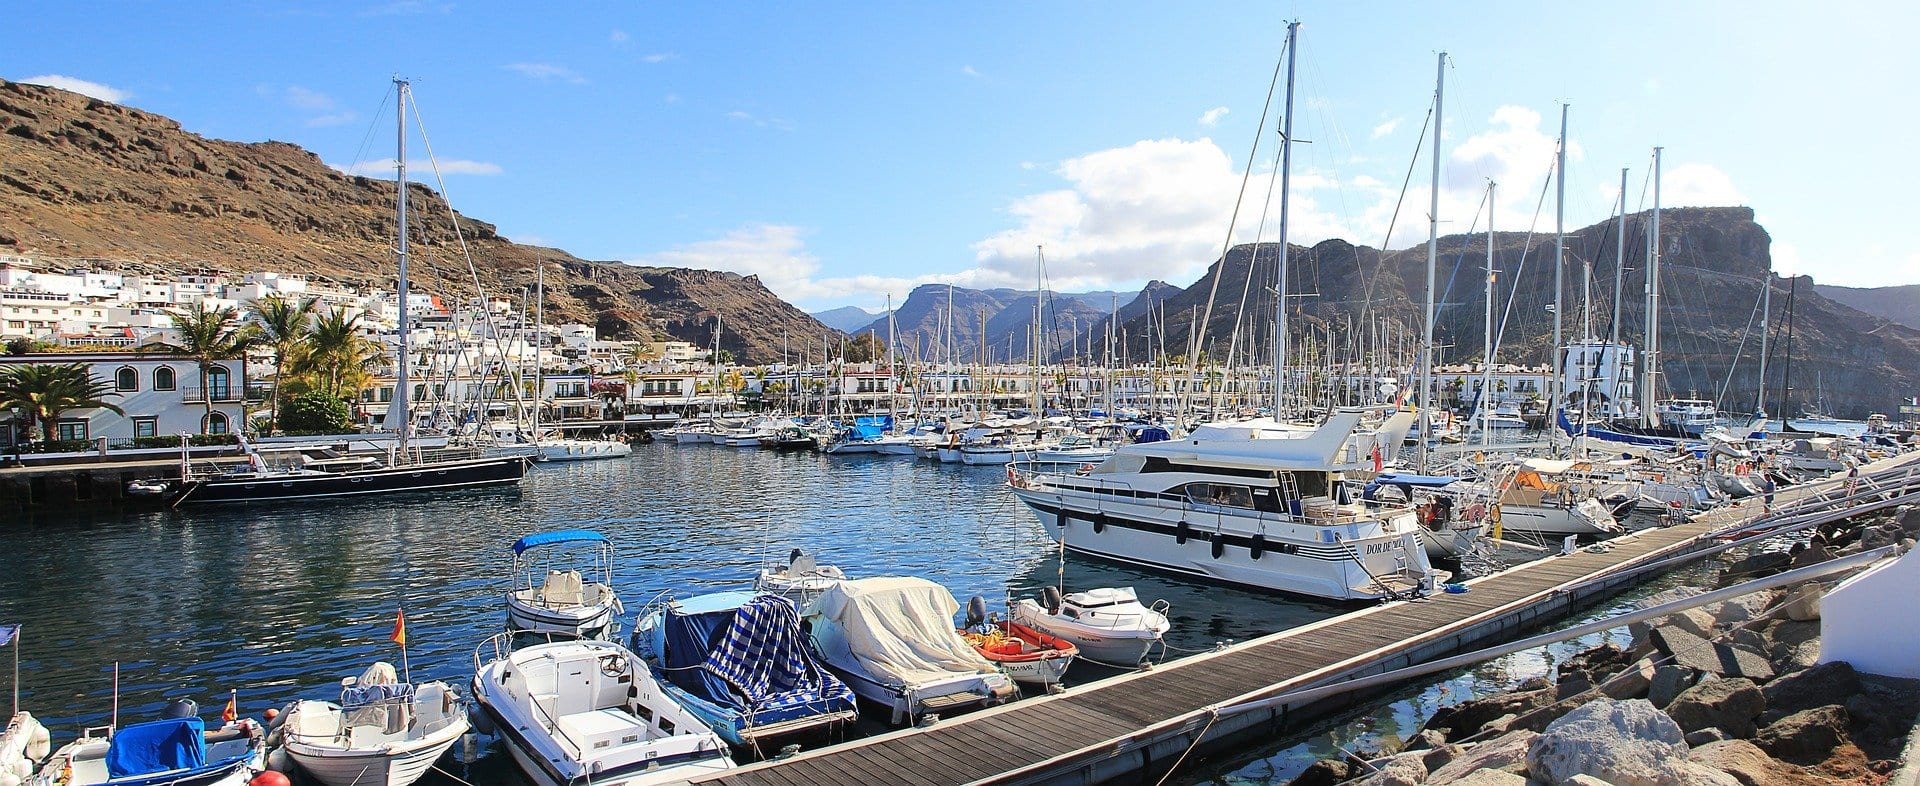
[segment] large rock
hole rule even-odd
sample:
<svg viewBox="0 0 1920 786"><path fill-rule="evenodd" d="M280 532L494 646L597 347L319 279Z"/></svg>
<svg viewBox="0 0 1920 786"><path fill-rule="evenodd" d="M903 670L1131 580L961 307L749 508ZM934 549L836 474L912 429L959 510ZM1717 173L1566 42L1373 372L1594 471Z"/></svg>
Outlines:
<svg viewBox="0 0 1920 786"><path fill-rule="evenodd" d="M1682 730L1689 732L1709 728L1717 728L1734 737L1751 737L1756 730L1754 722L1766 708L1766 701L1760 689L1752 681L1742 678L1724 678L1706 680L1681 693L1664 710Z"/></svg>
<svg viewBox="0 0 1920 786"><path fill-rule="evenodd" d="M1681 693L1693 685L1697 679L1699 672L1680 666L1668 664L1657 667L1651 680L1647 700L1656 707L1663 708Z"/></svg>
<svg viewBox="0 0 1920 786"><path fill-rule="evenodd" d="M1869 550L1899 543L1907 533L1897 525L1888 523L1867 527L1862 530L1860 545L1861 550Z"/></svg>
<svg viewBox="0 0 1920 786"><path fill-rule="evenodd" d="M1660 592L1634 602L1635 609L1645 609L1693 597L1704 593L1703 589L1690 586L1680 586ZM1633 623L1628 627L1636 646L1648 641L1647 636L1652 626L1663 623L1671 617L1644 622Z"/></svg>
<svg viewBox="0 0 1920 786"><path fill-rule="evenodd" d="M1323 759L1314 762L1293 779L1288 782L1286 786L1335 786L1350 779L1352 766L1343 760Z"/></svg>
<svg viewBox="0 0 1920 786"><path fill-rule="evenodd" d="M1600 699L1576 709L1547 727L1529 746L1527 758L1528 771L1532 778L1549 783L1563 783L1580 774L1595 776L1618 786L1679 786L1683 784L1707 784L1711 786L1735 786L1739 782L1727 774L1683 760L1688 750L1681 730L1673 720L1645 701Z"/></svg>
<svg viewBox="0 0 1920 786"><path fill-rule="evenodd" d="M1826 783L1824 779L1804 773L1798 768L1775 760L1760 748L1745 740L1728 740L1697 747L1688 754L1689 761L1728 773L1745 786L1809 786Z"/></svg>
<svg viewBox="0 0 1920 786"><path fill-rule="evenodd" d="M1774 678L1775 674L1772 664L1765 656L1744 647L1715 643L1675 626L1665 626L1654 630L1652 635L1655 645L1664 653L1671 656L1675 665L1721 676L1744 677L1758 681L1764 681Z"/></svg>
<svg viewBox="0 0 1920 786"><path fill-rule="evenodd" d="M1818 582L1808 582L1786 592L1786 600L1781 611L1790 621L1815 621L1820 619L1821 598L1831 586Z"/></svg>
<svg viewBox="0 0 1920 786"><path fill-rule="evenodd" d="M1777 592L1770 590L1762 590L1702 608L1712 615L1716 623L1723 627L1730 627L1744 623L1764 615L1777 599Z"/></svg>
<svg viewBox="0 0 1920 786"><path fill-rule="evenodd" d="M1500 770L1487 769L1474 772L1460 779L1446 782L1446 786L1529 786L1526 777ZM1428 785L1442 783L1429 778Z"/></svg>
<svg viewBox="0 0 1920 786"><path fill-rule="evenodd" d="M1431 772L1427 780L1427 784L1447 784L1463 778L1472 773L1485 770L1499 770L1516 773L1525 771L1529 748L1538 735L1534 732L1522 730L1510 733L1468 748L1447 764Z"/></svg>
<svg viewBox="0 0 1920 786"><path fill-rule="evenodd" d="M1723 582L1730 578L1735 581L1766 576L1781 572L1792 561L1792 555L1783 551L1764 551L1754 553L1738 561L1728 568L1724 575Z"/></svg>
<svg viewBox="0 0 1920 786"><path fill-rule="evenodd" d="M1851 719L1843 706L1829 705L1794 713L1774 722L1756 734L1754 743L1776 758L1800 765L1815 765L1825 760L1840 746L1851 741L1847 730Z"/></svg>
<svg viewBox="0 0 1920 786"><path fill-rule="evenodd" d="M1812 708L1841 703L1862 689L1861 680L1851 665L1843 661L1823 664L1781 677L1766 685L1762 691L1768 710L1767 718L1771 720Z"/></svg>
<svg viewBox="0 0 1920 786"><path fill-rule="evenodd" d="M1536 689L1504 693L1465 701L1453 706L1438 709L1423 728L1445 730L1450 738L1465 738L1478 732L1488 723L1507 716L1519 715L1555 701L1552 685L1547 685Z"/></svg>
<svg viewBox="0 0 1920 786"><path fill-rule="evenodd" d="M1636 698L1648 698L1652 680L1656 672L1656 668L1649 659L1641 659L1631 664L1625 669L1606 678L1601 685L1602 694L1617 700Z"/></svg>
<svg viewBox="0 0 1920 786"><path fill-rule="evenodd" d="M1417 786L1427 780L1428 772L1420 753L1407 753L1395 756L1378 765L1378 769L1371 774L1357 782L1357 786Z"/></svg>

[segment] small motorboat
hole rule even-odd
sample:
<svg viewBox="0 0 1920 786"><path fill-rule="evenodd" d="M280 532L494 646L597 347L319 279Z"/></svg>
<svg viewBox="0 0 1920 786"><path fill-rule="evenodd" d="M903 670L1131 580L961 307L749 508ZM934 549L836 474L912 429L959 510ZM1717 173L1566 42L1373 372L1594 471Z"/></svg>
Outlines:
<svg viewBox="0 0 1920 786"><path fill-rule="evenodd" d="M1155 602L1151 607L1142 605L1132 587L1101 588L1062 595L1055 587L1045 587L1042 596L1043 604L1027 597L1016 601L1011 611L1011 621L1043 634L1061 639L1074 645L1084 659L1103 665L1127 668L1143 662L1152 646L1161 640L1171 626L1166 615L1168 607L1164 600Z"/></svg>
<svg viewBox="0 0 1920 786"><path fill-rule="evenodd" d="M1059 683L1080 650L1070 642L1011 621L996 619L997 615L988 615L984 598L976 596L969 601L966 624L959 632L969 645L983 657L999 666L1001 670L1018 683L1047 689Z"/></svg>
<svg viewBox="0 0 1920 786"><path fill-rule="evenodd" d="M282 717L281 731L286 752L300 767L327 786L407 786L420 778L470 727L456 691L440 680L413 684L398 681L393 665L377 661L359 676L342 679L339 703L309 700L296 701Z"/></svg>
<svg viewBox="0 0 1920 786"><path fill-rule="evenodd" d="M818 565L813 557L796 548L792 550L786 564L764 565L758 573L754 585L754 592L778 595L791 599L798 605L804 606L829 588L847 580L847 576L841 568L831 565Z"/></svg>
<svg viewBox="0 0 1920 786"><path fill-rule="evenodd" d="M154 499L164 497L171 493L174 489L175 483L169 480L155 478L153 479L136 479L127 483L125 489L126 494L129 498L144 499Z"/></svg>
<svg viewBox="0 0 1920 786"><path fill-rule="evenodd" d="M957 712L1000 704L1018 696L1018 688L995 664L980 656L952 627L958 603L944 587L922 579L901 576L840 581L811 602L801 616L810 626L812 647L829 668L860 696L888 710L891 724L903 725L921 720L927 715Z"/></svg>
<svg viewBox="0 0 1920 786"><path fill-rule="evenodd" d="M776 595L734 591L708 594L655 605L639 614L629 647L653 669L656 680L675 701L700 718L731 744L763 755L779 749L774 740L830 730L857 719L857 709L852 691L822 666L809 647L793 600Z"/></svg>
<svg viewBox="0 0 1920 786"><path fill-rule="evenodd" d="M512 633L502 633L477 647L472 692L482 716L475 719L482 732L499 732L511 756L536 786L633 786L682 782L735 767L725 742L697 716L675 702L629 650L615 643L581 639L534 645L510 652Z"/></svg>
<svg viewBox="0 0 1920 786"><path fill-rule="evenodd" d="M613 549L607 537L594 531L574 529L543 532L524 537L513 543L513 588L505 595L509 630L586 637L607 635L622 607L612 584ZM566 556L551 548L567 544L589 544L593 554L584 576L579 566L556 564L555 557Z"/></svg>
<svg viewBox="0 0 1920 786"><path fill-rule="evenodd" d="M255 719L235 719L210 732L197 714L198 707L191 701L175 701L164 710L162 719L121 727L88 727L79 738L57 749L30 782L31 786L243 786L264 769L265 731Z"/></svg>

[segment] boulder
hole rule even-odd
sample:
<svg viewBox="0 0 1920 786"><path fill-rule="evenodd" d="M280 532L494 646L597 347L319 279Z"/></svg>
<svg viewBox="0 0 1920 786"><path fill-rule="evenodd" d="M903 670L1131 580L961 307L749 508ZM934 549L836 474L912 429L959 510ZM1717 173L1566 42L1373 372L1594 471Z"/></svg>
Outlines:
<svg viewBox="0 0 1920 786"><path fill-rule="evenodd" d="M1861 550L1869 550L1886 546L1898 544L1907 533L1897 525L1888 523L1866 527L1861 532L1860 546Z"/></svg>
<svg viewBox="0 0 1920 786"><path fill-rule="evenodd" d="M1777 759L1801 765L1815 765L1825 760L1839 747L1850 742L1848 731L1850 719L1844 707L1837 705L1829 705L1794 713L1778 720L1759 731L1754 738L1754 743Z"/></svg>
<svg viewBox="0 0 1920 786"><path fill-rule="evenodd" d="M1777 592L1770 590L1762 590L1702 608L1711 614L1717 624L1723 627L1731 627L1765 615L1777 600Z"/></svg>
<svg viewBox="0 0 1920 786"><path fill-rule="evenodd" d="M1823 543L1806 548L1794 553L1793 558L1788 567L1792 569L1807 567L1829 561L1836 556L1835 551Z"/></svg>
<svg viewBox="0 0 1920 786"><path fill-rule="evenodd" d="M1788 784L1819 783L1819 779L1801 773L1797 768L1778 762L1757 746L1745 740L1726 740L1697 747L1688 754L1688 761L1714 768L1731 775L1745 786L1784 786Z"/></svg>
<svg viewBox="0 0 1920 786"><path fill-rule="evenodd" d="M1647 698L1656 668L1649 659L1641 659L1631 664L1625 669L1606 678L1601 685L1601 690L1604 695L1617 700L1623 700L1633 698Z"/></svg>
<svg viewBox="0 0 1920 786"><path fill-rule="evenodd" d="M1862 688L1861 679L1849 663L1833 662L1819 665L1778 678L1765 686L1762 691L1768 712L1768 721L1801 711L1842 702L1848 697L1860 692Z"/></svg>
<svg viewBox="0 0 1920 786"><path fill-rule="evenodd" d="M1775 574L1785 569L1792 559L1791 555L1783 551L1759 551L1751 554L1731 565L1723 575L1736 581Z"/></svg>
<svg viewBox="0 0 1920 786"><path fill-rule="evenodd" d="M1446 744L1446 734L1434 729L1423 729L1406 740L1400 750L1408 751L1439 748Z"/></svg>
<svg viewBox="0 0 1920 786"><path fill-rule="evenodd" d="M1566 786L1614 786L1614 784L1596 777L1584 774L1578 774L1573 776L1566 781Z"/></svg>
<svg viewBox="0 0 1920 786"><path fill-rule="evenodd" d="M1664 710L1683 731L1690 732L1714 727L1733 737L1751 737L1756 730L1754 722L1766 708L1766 701L1760 689L1752 681L1742 678L1722 678L1705 680L1681 693Z"/></svg>
<svg viewBox="0 0 1920 786"><path fill-rule="evenodd" d="M1437 710L1423 728L1446 730L1449 737L1462 738L1477 733L1488 723L1504 717L1519 715L1554 701L1551 684L1541 681L1537 689L1505 693L1464 701L1459 704Z"/></svg>
<svg viewBox="0 0 1920 786"><path fill-rule="evenodd" d="M1632 660L1626 652L1610 644L1603 644L1574 655L1557 666L1558 681L1564 684L1570 678L1578 677L1595 683L1599 678L1616 670L1622 665Z"/></svg>
<svg viewBox="0 0 1920 786"><path fill-rule="evenodd" d="M1831 586L1818 582L1808 582L1787 592L1782 611L1787 619L1795 621L1814 621L1820 619L1820 599Z"/></svg>
<svg viewBox="0 0 1920 786"><path fill-rule="evenodd" d="M1293 779L1288 782L1286 786L1335 786L1350 779L1351 775L1351 766L1345 761L1329 759L1323 759L1314 762Z"/></svg>
<svg viewBox="0 0 1920 786"><path fill-rule="evenodd" d="M1759 653L1739 646L1715 643L1675 626L1667 626L1654 629L1652 637L1657 648L1671 657L1675 665L1721 676L1747 677L1756 681L1766 681L1776 676L1770 661Z"/></svg>
<svg viewBox="0 0 1920 786"><path fill-rule="evenodd" d="M1527 786L1528 782L1525 777L1505 771L1493 769L1487 769L1474 772L1459 779L1445 782L1445 786ZM1427 784L1438 784L1442 783L1430 778Z"/></svg>
<svg viewBox="0 0 1920 786"><path fill-rule="evenodd" d="M1522 730L1510 733L1465 749L1447 764L1431 772L1426 782L1430 784L1443 784L1452 783L1473 773L1486 770L1499 770L1516 773L1525 771L1529 748L1538 735L1534 732Z"/></svg>
<svg viewBox="0 0 1920 786"><path fill-rule="evenodd" d="M1685 735L1684 740L1690 747L1698 747L1729 739L1726 733L1715 727L1707 727L1702 729L1689 732Z"/></svg>
<svg viewBox="0 0 1920 786"><path fill-rule="evenodd" d="M1704 593L1703 589L1690 586L1680 586L1660 592L1634 602L1634 609L1645 609L1696 596ZM1670 621L1671 617L1660 618L1647 622L1637 622L1629 625L1629 631L1632 635L1635 649L1639 648L1649 641L1648 636L1650 630L1653 626Z"/></svg>
<svg viewBox="0 0 1920 786"><path fill-rule="evenodd" d="M1649 786L1671 782L1671 778L1663 774L1662 764L1677 760L1687 753L1682 731L1674 721L1647 701L1598 699L1572 711L1547 727L1527 749L1527 769L1532 778L1552 783L1563 783L1576 774L1589 774L1623 786Z"/></svg>
<svg viewBox="0 0 1920 786"><path fill-rule="evenodd" d="M1910 534L1920 536L1920 506L1904 505L1898 508L1894 520L1901 528Z"/></svg>
<svg viewBox="0 0 1920 786"><path fill-rule="evenodd" d="M1419 753L1408 753L1394 756L1377 765L1378 769L1357 782L1357 786L1417 786L1427 779L1428 771Z"/></svg>
<svg viewBox="0 0 1920 786"><path fill-rule="evenodd" d="M1682 692L1693 685L1698 676L1698 672L1681 666L1669 664L1657 667L1651 680L1647 700L1655 706L1663 708Z"/></svg>

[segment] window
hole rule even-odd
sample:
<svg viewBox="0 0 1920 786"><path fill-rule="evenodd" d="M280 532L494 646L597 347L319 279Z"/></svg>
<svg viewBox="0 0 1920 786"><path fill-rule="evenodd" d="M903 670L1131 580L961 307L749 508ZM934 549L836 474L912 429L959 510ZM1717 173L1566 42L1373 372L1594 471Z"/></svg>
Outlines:
<svg viewBox="0 0 1920 786"><path fill-rule="evenodd" d="M157 417L136 417L132 419L133 425L133 436L136 438L153 437L157 436Z"/></svg>
<svg viewBox="0 0 1920 786"><path fill-rule="evenodd" d="M219 412L213 412L203 420L203 432L207 434L224 434L229 432L229 422L226 414Z"/></svg>
<svg viewBox="0 0 1920 786"><path fill-rule="evenodd" d="M58 438L63 441L71 441L75 440L82 441L89 439L88 432L88 423L84 420L61 420L58 425Z"/></svg>
<svg viewBox="0 0 1920 786"><path fill-rule="evenodd" d="M115 377L115 386L117 391L123 392L138 391L138 372L130 366L124 366L117 370Z"/></svg>
<svg viewBox="0 0 1920 786"><path fill-rule="evenodd" d="M230 375L227 369L221 366L214 366L209 369L207 378L208 394L213 401L228 400L231 396Z"/></svg>

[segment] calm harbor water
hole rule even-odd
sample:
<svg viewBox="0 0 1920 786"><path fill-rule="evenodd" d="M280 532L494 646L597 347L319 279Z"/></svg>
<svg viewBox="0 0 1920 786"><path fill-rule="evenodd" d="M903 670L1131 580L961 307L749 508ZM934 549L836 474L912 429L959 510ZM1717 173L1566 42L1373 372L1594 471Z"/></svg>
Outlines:
<svg viewBox="0 0 1920 786"><path fill-rule="evenodd" d="M192 697L210 717L233 688L244 713L253 715L300 698L334 699L339 681L377 658L399 663L399 649L388 641L397 608L406 609L412 673L466 686L476 645L502 628L512 541L532 531L570 527L596 528L613 538L627 626L645 601L663 592L689 594L747 585L758 566L799 546L856 575L917 575L942 583L961 600L981 594L997 605L1010 589L1055 582L1063 568L1041 527L1004 487L1002 471L879 456L847 457L665 444L639 447L631 459L539 466L519 488L369 500L0 521L0 623L22 622L21 703L65 737L110 717L114 662L120 663L120 720L152 719L167 699ZM1171 656L1258 636L1339 613L1343 608L1195 584L1069 556L1063 567L1068 589L1131 584L1145 601L1164 598L1172 604ZM482 786L523 782L503 750L482 740L469 764L449 765L457 775Z"/></svg>

